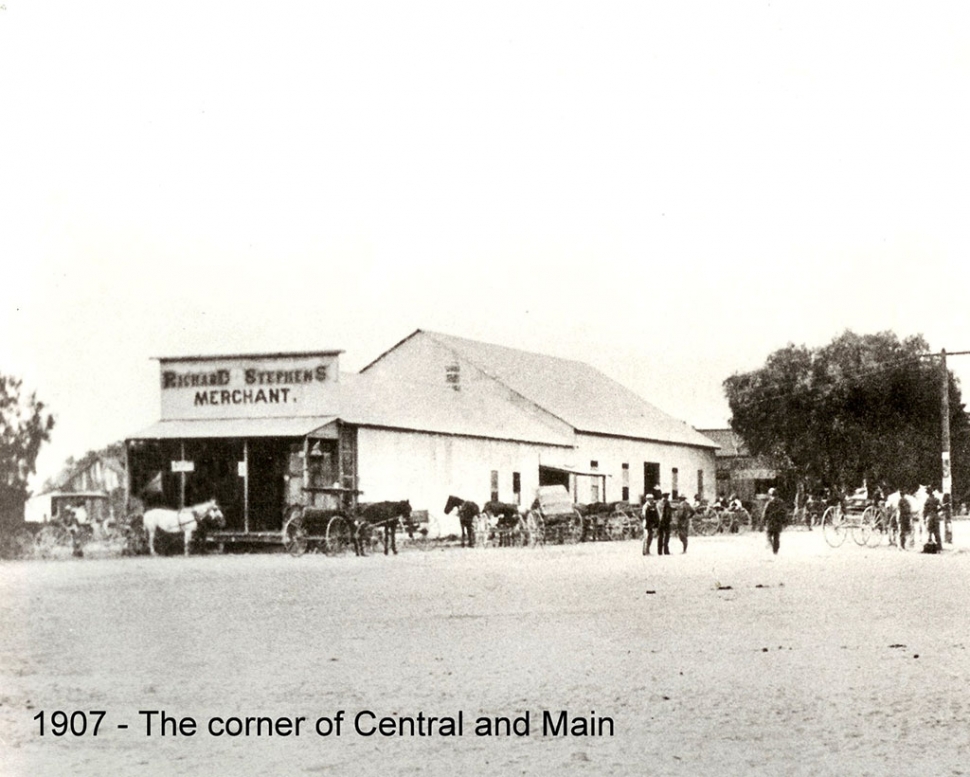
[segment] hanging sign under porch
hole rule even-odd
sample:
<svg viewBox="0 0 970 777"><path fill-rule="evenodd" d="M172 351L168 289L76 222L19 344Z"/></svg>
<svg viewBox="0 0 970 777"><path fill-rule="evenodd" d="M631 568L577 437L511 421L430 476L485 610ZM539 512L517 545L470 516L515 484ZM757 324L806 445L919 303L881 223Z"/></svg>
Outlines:
<svg viewBox="0 0 970 777"><path fill-rule="evenodd" d="M194 472L194 461L180 460L182 461L173 460L171 463L171 471L174 473L190 473Z"/></svg>

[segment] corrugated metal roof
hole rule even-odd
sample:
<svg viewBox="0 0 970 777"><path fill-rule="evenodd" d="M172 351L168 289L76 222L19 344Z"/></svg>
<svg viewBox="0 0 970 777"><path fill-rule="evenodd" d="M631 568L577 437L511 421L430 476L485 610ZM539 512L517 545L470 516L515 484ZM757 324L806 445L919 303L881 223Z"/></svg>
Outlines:
<svg viewBox="0 0 970 777"><path fill-rule="evenodd" d="M677 443L715 449L716 444L686 423L672 417L650 404L633 392L585 363L466 339L434 332L423 331L426 336L457 353L491 376L581 432Z"/></svg>
<svg viewBox="0 0 970 777"><path fill-rule="evenodd" d="M302 437L334 421L337 416L318 416L312 417L256 418L182 420L166 420L160 421L136 434L129 436L130 440L162 439L233 438L256 437Z"/></svg>

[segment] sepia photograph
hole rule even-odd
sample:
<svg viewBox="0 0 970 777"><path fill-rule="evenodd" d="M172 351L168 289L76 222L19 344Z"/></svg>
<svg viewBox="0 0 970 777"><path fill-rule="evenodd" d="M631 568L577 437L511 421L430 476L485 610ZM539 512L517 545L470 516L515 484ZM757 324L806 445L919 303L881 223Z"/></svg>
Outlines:
<svg viewBox="0 0 970 777"><path fill-rule="evenodd" d="M970 380L970 9L958 2L520 2L167 2L0 0L0 673L0 775L134 775L970 775L970 421L962 394Z"/></svg>

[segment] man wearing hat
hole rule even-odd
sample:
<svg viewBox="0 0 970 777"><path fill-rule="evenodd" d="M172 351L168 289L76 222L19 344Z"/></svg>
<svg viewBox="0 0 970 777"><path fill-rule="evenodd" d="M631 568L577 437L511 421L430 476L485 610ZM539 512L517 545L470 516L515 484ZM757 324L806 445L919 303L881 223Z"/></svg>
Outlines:
<svg viewBox="0 0 970 777"><path fill-rule="evenodd" d="M659 516L656 503L652 493L648 493L645 497L645 501L642 510L642 518L644 534L643 543L643 555L649 555L654 536L659 527Z"/></svg>
<svg viewBox="0 0 970 777"><path fill-rule="evenodd" d="M672 518L672 507L669 497L669 493L664 492L658 505L659 523L658 543L657 550L658 555L670 555L669 546Z"/></svg>
<svg viewBox="0 0 970 777"><path fill-rule="evenodd" d="M772 487L768 491L768 500L765 505L763 514L768 538L774 554L778 553L780 546L780 535L786 519L786 511L783 502L778 498L776 489Z"/></svg>

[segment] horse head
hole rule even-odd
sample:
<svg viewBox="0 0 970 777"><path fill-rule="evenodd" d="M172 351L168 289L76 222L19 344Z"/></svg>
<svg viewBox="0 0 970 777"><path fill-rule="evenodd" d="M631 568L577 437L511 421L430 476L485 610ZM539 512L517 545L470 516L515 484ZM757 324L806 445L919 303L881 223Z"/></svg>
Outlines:
<svg viewBox="0 0 970 777"><path fill-rule="evenodd" d="M452 510L456 507L460 507L464 500L456 496L452 495L448 497L444 510L445 515L450 514Z"/></svg>
<svg viewBox="0 0 970 777"><path fill-rule="evenodd" d="M205 509L199 517L199 521L215 526L220 529L225 527L226 523L224 514L218 505L216 500L213 499L204 505Z"/></svg>
<svg viewBox="0 0 970 777"><path fill-rule="evenodd" d="M406 500L400 503L401 514L402 518L406 520L410 518L412 510L409 500Z"/></svg>

